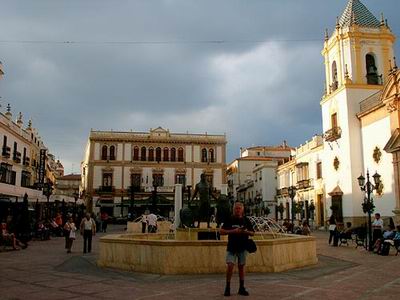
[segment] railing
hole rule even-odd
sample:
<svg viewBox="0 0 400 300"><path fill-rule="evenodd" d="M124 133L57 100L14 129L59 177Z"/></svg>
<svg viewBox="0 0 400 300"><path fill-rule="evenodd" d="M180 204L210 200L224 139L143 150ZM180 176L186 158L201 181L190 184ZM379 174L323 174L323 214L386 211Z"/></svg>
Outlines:
<svg viewBox="0 0 400 300"><path fill-rule="evenodd" d="M329 130L325 132L324 136L326 141L329 142L335 141L341 137L341 128L339 127L334 127Z"/></svg>
<svg viewBox="0 0 400 300"><path fill-rule="evenodd" d="M25 157L23 161L23 165L28 166L30 165L30 158L29 157Z"/></svg>
<svg viewBox="0 0 400 300"><path fill-rule="evenodd" d="M312 180L310 179L304 179L306 180L301 180L297 182L297 189L300 190L305 189L312 188L313 184Z"/></svg>
<svg viewBox="0 0 400 300"><path fill-rule="evenodd" d="M2 151L2 156L8 158L10 157L11 148L7 146L3 146Z"/></svg>
<svg viewBox="0 0 400 300"><path fill-rule="evenodd" d="M20 163L21 161L21 153L17 151L14 151L13 155L13 159L16 163Z"/></svg>
<svg viewBox="0 0 400 300"><path fill-rule="evenodd" d="M95 189L95 192L98 194L103 194L114 193L115 191L115 187L113 186L101 186L97 189Z"/></svg>
<svg viewBox="0 0 400 300"><path fill-rule="evenodd" d="M368 84L373 85L383 85L383 79L382 75L378 75L378 74L371 73L366 75L367 81Z"/></svg>
<svg viewBox="0 0 400 300"><path fill-rule="evenodd" d="M288 189L286 186L285 188L277 189L277 196L288 196Z"/></svg>

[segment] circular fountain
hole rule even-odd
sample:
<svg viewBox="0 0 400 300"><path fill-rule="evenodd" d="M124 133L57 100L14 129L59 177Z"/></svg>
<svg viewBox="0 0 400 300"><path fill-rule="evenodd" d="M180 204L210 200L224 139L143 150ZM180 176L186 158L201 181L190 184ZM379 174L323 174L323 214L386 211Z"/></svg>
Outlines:
<svg viewBox="0 0 400 300"><path fill-rule="evenodd" d="M138 272L161 274L193 274L224 273L226 269L225 260L227 236L223 236L219 239L218 228L177 228L175 232L145 233L133 233L108 235L100 239L100 249L98 265L105 267L109 267ZM289 234L285 233L282 227L272 219L257 217L248 217L252 223L256 233L253 238L256 242L258 248L257 252L248 256L246 268L247 272L256 272L260 273L271 272L278 272L310 265L317 263L316 248L316 242L314 237ZM204 237L209 238L204 241Z"/></svg>

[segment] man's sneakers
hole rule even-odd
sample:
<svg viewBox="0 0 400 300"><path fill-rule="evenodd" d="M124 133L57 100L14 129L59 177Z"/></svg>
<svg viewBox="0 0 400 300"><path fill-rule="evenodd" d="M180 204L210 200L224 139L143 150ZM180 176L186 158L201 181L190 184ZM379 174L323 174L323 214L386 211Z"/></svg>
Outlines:
<svg viewBox="0 0 400 300"><path fill-rule="evenodd" d="M242 287L240 288L239 289L238 294L244 296L249 296L249 292L243 287Z"/></svg>
<svg viewBox="0 0 400 300"><path fill-rule="evenodd" d="M228 287L225 288L224 296L230 296L231 295L230 290L230 288Z"/></svg>

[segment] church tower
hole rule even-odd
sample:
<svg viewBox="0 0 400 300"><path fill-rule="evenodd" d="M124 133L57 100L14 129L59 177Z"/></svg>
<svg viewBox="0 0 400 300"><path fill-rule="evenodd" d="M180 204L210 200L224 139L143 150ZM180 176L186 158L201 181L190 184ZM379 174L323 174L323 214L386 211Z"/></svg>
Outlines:
<svg viewBox="0 0 400 300"><path fill-rule="evenodd" d="M356 178L364 171L363 160L361 125L357 115L360 111L360 102L368 98L373 98L379 96L388 77L391 67L390 59L393 58L393 45L396 39L382 13L380 22L360 0L349 0L343 14L337 18L336 25L331 35L326 30L324 46L322 53L325 63L325 73L326 77L325 92L322 98L321 103L324 136L325 140L324 151L323 174L325 181L325 191L327 195L326 211L329 215L332 211L340 220L358 222L357 217L363 217L362 206L363 194L358 186Z"/></svg>

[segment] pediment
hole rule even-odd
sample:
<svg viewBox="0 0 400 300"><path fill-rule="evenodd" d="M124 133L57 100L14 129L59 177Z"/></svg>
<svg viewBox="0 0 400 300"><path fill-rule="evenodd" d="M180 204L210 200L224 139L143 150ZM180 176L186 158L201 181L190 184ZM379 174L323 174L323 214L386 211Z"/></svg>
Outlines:
<svg viewBox="0 0 400 300"><path fill-rule="evenodd" d="M381 97L382 102L387 106L389 110L393 110L396 101L398 100L400 87L400 70L396 70L398 71L391 73L386 84L385 85L382 92Z"/></svg>
<svg viewBox="0 0 400 300"><path fill-rule="evenodd" d="M150 129L150 136L153 137L169 137L170 135L170 134L169 130L163 128L159 126L160 127L158 127L154 129Z"/></svg>
<svg viewBox="0 0 400 300"><path fill-rule="evenodd" d="M397 151L400 151L400 130L398 127L393 133L386 145L385 144L384 150L389 153L393 153Z"/></svg>
<svg viewBox="0 0 400 300"><path fill-rule="evenodd" d="M335 196L342 196L343 194L343 192L339 186L337 186L329 193L327 194L332 197Z"/></svg>

